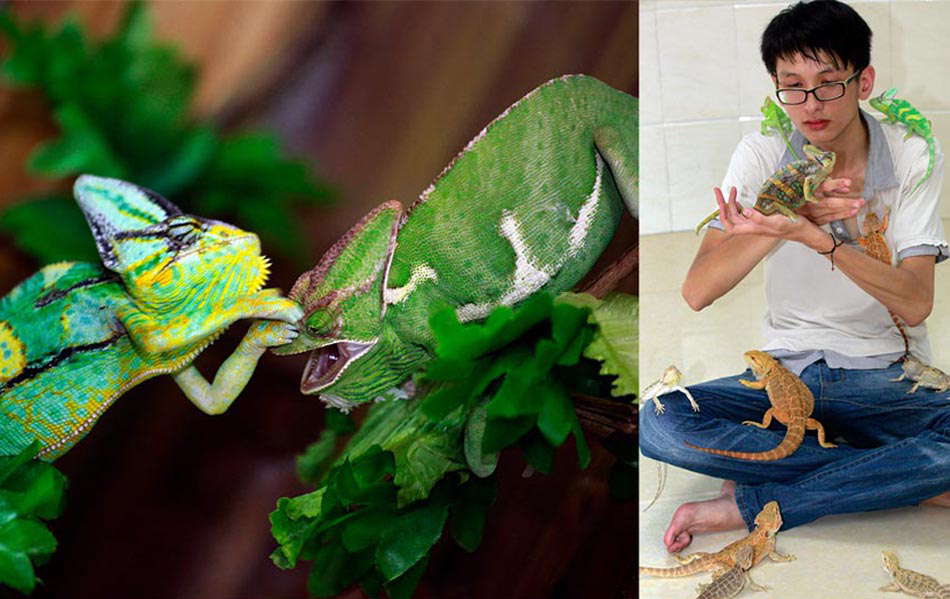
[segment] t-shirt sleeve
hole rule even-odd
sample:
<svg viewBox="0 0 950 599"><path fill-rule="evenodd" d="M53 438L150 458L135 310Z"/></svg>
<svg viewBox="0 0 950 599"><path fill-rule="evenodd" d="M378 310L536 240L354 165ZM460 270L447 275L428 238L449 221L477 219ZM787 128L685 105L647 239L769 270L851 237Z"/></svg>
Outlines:
<svg viewBox="0 0 950 599"><path fill-rule="evenodd" d="M900 153L895 169L900 184L900 196L890 222L892 242L898 255L908 255L905 251L916 246L934 246L938 251L936 261L940 262L948 257L948 248L941 221L939 197L943 182L943 154L938 141L934 139L935 153L932 173L921 183L927 173L929 158L928 146L924 139L917 135L904 141L906 145Z"/></svg>

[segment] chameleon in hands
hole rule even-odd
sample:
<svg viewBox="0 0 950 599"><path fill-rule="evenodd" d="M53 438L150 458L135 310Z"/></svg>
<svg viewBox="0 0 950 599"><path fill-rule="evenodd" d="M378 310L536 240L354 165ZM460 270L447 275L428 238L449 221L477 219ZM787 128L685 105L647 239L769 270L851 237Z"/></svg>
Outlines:
<svg viewBox="0 0 950 599"><path fill-rule="evenodd" d="M74 193L93 234L103 265L83 262L64 262L48 265L0 299L0 455L15 455L35 439L43 443L39 456L52 461L77 443L111 404L132 387L158 374L170 374L192 403L208 414L223 413L245 386L265 348L290 342L298 335L294 323L303 315L298 305L272 289L262 289L270 263L260 252L258 236L225 223L183 214L175 205L152 191L119 180L83 175L75 182ZM238 319L270 319L254 323L232 355L222 364L210 385L192 363L197 355Z"/></svg>

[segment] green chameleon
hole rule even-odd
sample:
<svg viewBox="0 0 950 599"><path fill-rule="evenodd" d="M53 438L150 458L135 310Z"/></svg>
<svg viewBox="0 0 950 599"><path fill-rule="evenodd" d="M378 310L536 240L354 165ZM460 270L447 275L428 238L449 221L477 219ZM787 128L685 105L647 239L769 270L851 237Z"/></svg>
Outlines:
<svg viewBox="0 0 950 599"><path fill-rule="evenodd" d="M68 261L46 266L0 299L0 455L17 454L35 438L42 443L40 456L50 461L66 452L87 433L102 413L123 393L146 379L161 374L170 373L187 397L207 414L223 413L247 383L265 348L294 340L301 312L296 303L279 296L277 289L261 289L268 273L268 260L260 254L259 238L232 225L182 214L178 208L153 192L122 181L84 175L75 182L74 193L92 231L103 265ZM191 361L232 323L243 318L277 319L255 323L209 385Z"/></svg>
<svg viewBox="0 0 950 599"><path fill-rule="evenodd" d="M777 133L781 136L787 147L797 161L802 159L795 150L790 141L791 136L794 130L790 119L786 113L772 100L770 96L766 96L763 104L760 110L764 118L760 125L760 131L762 135L769 136Z"/></svg>
<svg viewBox="0 0 950 599"><path fill-rule="evenodd" d="M816 202L820 200L813 194L829 176L834 167L836 156L834 152L821 150L813 145L806 145L802 148L808 159L788 163L776 171L763 183L754 206L755 210L765 215L780 213L792 220L796 218L796 210L807 202ZM698 223L695 230L697 234L707 224L719 215L718 209Z"/></svg>
<svg viewBox="0 0 950 599"><path fill-rule="evenodd" d="M588 271L612 237L622 212L621 198L633 214L637 214L637 100L588 76L564 76L543 84L510 107L480 132L405 212L398 201L386 202L368 214L326 252L314 269L301 275L288 296L302 304L306 316L294 343L272 350L281 355L313 350L300 382L302 394L319 394L327 404L347 410L357 403L373 400L398 385L431 358L434 341L427 319L433 310L452 306L461 322L482 319L498 305L514 305L537 292L568 290Z"/></svg>
<svg viewBox="0 0 950 599"><path fill-rule="evenodd" d="M927 144L929 157L927 169L924 176L914 187L911 192L915 191L931 174L935 160L936 148L930 120L926 118L912 105L908 101L895 97L896 88L890 88L879 96L870 99L869 104L885 115L884 121L892 123L899 122L905 125L908 130L905 140L915 134L921 136Z"/></svg>

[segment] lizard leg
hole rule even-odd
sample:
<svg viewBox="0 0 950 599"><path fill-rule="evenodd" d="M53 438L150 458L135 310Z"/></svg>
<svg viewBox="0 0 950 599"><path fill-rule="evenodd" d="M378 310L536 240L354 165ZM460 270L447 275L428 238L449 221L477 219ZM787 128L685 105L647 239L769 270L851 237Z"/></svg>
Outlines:
<svg viewBox="0 0 950 599"><path fill-rule="evenodd" d="M902 373L899 377L894 379L890 379L891 382L899 382L905 379L907 375L906 372L904 373Z"/></svg>
<svg viewBox="0 0 950 599"><path fill-rule="evenodd" d="M785 562L794 561L796 558L796 556L789 554L783 554L774 550L767 554L767 556L771 561L778 562Z"/></svg>
<svg viewBox="0 0 950 599"><path fill-rule="evenodd" d="M744 572L748 585L753 589L759 591L766 591L771 588L767 586L757 585L751 577L748 572Z"/></svg>
<svg viewBox="0 0 950 599"><path fill-rule="evenodd" d="M879 591L888 592L900 592L901 590L899 586L896 582L891 582L889 584L879 588Z"/></svg>
<svg viewBox="0 0 950 599"><path fill-rule="evenodd" d="M660 402L658 394L652 398L654 403L655 409L656 414L662 414L665 410L665 406Z"/></svg>
<svg viewBox="0 0 950 599"><path fill-rule="evenodd" d="M838 447L836 446L838 445L825 441L825 432L822 424L813 418L808 418L806 421L806 430L817 430L819 444L823 447L828 448Z"/></svg>
<svg viewBox="0 0 950 599"><path fill-rule="evenodd" d="M762 423L760 423L750 420L743 421L742 424L755 426L761 428L765 429L769 427L773 418L774 408L770 407L764 414Z"/></svg>
<svg viewBox="0 0 950 599"><path fill-rule="evenodd" d="M246 385L253 373L259 359L268 347L285 344L295 339L299 331L292 325L278 321L261 321L253 324L235 351L222 364L215 375L213 383L209 384L193 364L171 376L189 399L202 411L210 415L220 414L226 411Z"/></svg>
<svg viewBox="0 0 950 599"><path fill-rule="evenodd" d="M694 412L700 411L700 407L687 388L678 385L673 388L673 391L679 391L685 395L689 402Z"/></svg>
<svg viewBox="0 0 950 599"><path fill-rule="evenodd" d="M755 380L751 381L744 379L739 379L739 383L748 388L755 389L764 389L766 386L766 380Z"/></svg>
<svg viewBox="0 0 950 599"><path fill-rule="evenodd" d="M915 384L911 387L912 388L905 393L913 393L917 390L921 383L919 382L915 382Z"/></svg>

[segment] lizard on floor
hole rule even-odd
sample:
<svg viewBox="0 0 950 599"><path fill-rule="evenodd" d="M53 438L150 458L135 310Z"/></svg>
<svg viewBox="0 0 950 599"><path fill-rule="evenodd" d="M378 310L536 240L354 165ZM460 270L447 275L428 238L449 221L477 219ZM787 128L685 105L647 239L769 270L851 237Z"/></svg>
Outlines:
<svg viewBox="0 0 950 599"><path fill-rule="evenodd" d="M891 551L882 551L883 567L892 577L892 582L878 589L887 592L901 592L924 599L950 599L950 585L942 585L933 577L900 567L897 555Z"/></svg>
<svg viewBox="0 0 950 599"><path fill-rule="evenodd" d="M709 583L700 584L698 588L700 593L696 599L731 599L740 593L747 583L755 590L765 591L769 588L756 584L748 573L753 564L754 551L751 546L743 546L736 553L735 565L716 577Z"/></svg>
<svg viewBox="0 0 950 599"><path fill-rule="evenodd" d="M739 551L745 547L751 547L754 551L752 565L756 565L767 557L773 561L790 561L796 558L791 555L783 555L775 550L776 534L783 524L778 503L774 500L765 504L755 519L755 528L747 536L731 543L716 553L698 552L684 557L674 553L674 558L682 564L676 567L668 568L640 567L638 574L666 578L687 576L704 571L713 571L718 574L732 568L736 563Z"/></svg>
<svg viewBox="0 0 950 599"><path fill-rule="evenodd" d="M886 240L885 234L888 224L889 212L885 211L883 220L879 219L874 211L869 211L862 225L862 235L857 241L864 249L866 254L875 259L888 265L892 265L892 257L891 250ZM903 340L905 357L910 356L909 341L905 327L898 316L888 308L889 314Z"/></svg>
<svg viewBox="0 0 950 599"><path fill-rule="evenodd" d="M869 100L870 105L885 115L884 121L892 123L899 122L905 125L908 131L905 140L915 134L923 138L928 148L928 165L924 176L914 187L911 192L915 191L931 174L934 166L936 153L936 143L932 131L931 122L926 118L912 105L908 101L895 97L896 88L890 88L878 96Z"/></svg>
<svg viewBox="0 0 950 599"><path fill-rule="evenodd" d="M805 145L803 149L807 159L791 162L775 171L763 184L757 196L754 209L765 215L780 213L793 220L797 217L796 210L807 202L816 202L820 200L813 194L829 176L835 165L835 152L823 151L812 145ZM719 216L718 209L697 224L696 234L708 223Z"/></svg>
<svg viewBox="0 0 950 599"><path fill-rule="evenodd" d="M780 459L792 454L801 444L807 430L817 430L819 444L826 448L833 448L837 445L825 441L825 432L821 423L810 417L814 408L814 396L805 384L770 355L758 350L751 350L744 353L744 359L757 377L758 381L738 380L743 386L753 389L766 389L771 405L764 415L762 422L746 421L742 423L765 429L769 426L773 418L787 426L786 434L781 442L771 450L760 452L743 452L700 447L687 442L687 446L712 454L746 460L763 461L771 461Z"/></svg>
<svg viewBox="0 0 950 599"><path fill-rule="evenodd" d="M105 410L120 396L138 383L160 374L171 374L186 396L207 414L223 413L246 384L265 348L289 342L297 335L293 324L301 317L301 308L274 289L261 289L268 273L268 259L261 255L258 236L221 222L185 215L176 206L155 193L123 181L83 175L76 180L73 191L91 229L103 264L63 262L46 266L0 299L0 455L15 455L37 438L43 445L39 456L49 461L63 454L86 434ZM221 365L211 386L192 364L196 356L233 323L244 318L270 319L253 324L233 354Z"/></svg>

